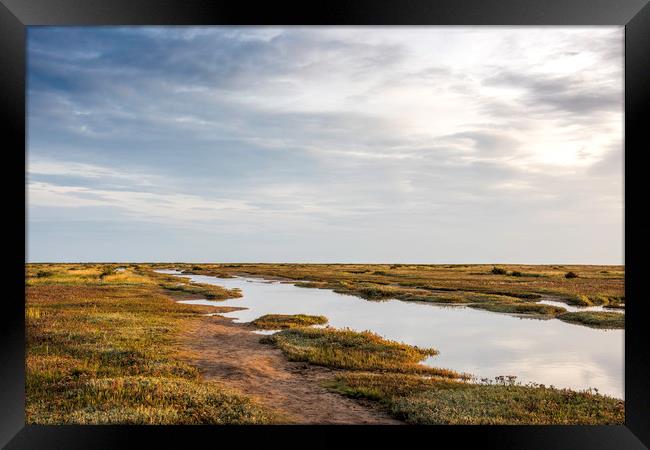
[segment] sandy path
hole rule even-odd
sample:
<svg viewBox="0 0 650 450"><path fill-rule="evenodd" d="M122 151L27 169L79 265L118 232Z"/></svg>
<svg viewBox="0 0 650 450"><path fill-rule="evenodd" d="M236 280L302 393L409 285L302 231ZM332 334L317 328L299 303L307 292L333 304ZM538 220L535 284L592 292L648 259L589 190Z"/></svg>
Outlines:
<svg viewBox="0 0 650 450"><path fill-rule="evenodd" d="M321 381L332 377L336 373L329 369L312 366L303 363L287 361L281 351L269 345L259 343L261 336L252 332L248 326L234 323L229 319L217 315L196 320L181 338L184 354L192 364L197 365L205 378L217 380L246 394L255 397L261 402L284 413L291 418L291 423L304 424L401 424L375 407L329 391L320 385Z"/></svg>

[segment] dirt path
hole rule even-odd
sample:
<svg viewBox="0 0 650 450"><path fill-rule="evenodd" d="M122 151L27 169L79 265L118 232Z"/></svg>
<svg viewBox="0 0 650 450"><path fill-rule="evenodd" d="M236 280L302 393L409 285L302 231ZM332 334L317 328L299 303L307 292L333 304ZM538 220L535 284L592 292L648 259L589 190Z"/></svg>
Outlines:
<svg viewBox="0 0 650 450"><path fill-rule="evenodd" d="M280 410L291 418L291 423L306 424L401 424L385 413L373 407L329 391L321 386L320 382L336 373L326 368L312 366L302 363L287 361L281 351L269 345L259 343L260 335L251 332L248 326L234 323L229 319L219 316L198 319L180 340L189 361L198 367L206 379L215 379L248 395L255 397L261 402Z"/></svg>

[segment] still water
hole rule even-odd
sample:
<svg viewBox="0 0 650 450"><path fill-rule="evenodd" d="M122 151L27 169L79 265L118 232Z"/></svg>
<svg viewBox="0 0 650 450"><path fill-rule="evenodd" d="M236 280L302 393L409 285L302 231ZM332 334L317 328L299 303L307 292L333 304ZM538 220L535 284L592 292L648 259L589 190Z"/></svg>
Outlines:
<svg viewBox="0 0 650 450"><path fill-rule="evenodd" d="M200 275L182 275L196 282L241 289L243 297L224 301L191 300L186 303L244 307L248 309L222 314L239 322L247 322L265 314L299 314L322 315L329 319L329 325L339 328L346 327L359 331L369 330L389 339L422 347L433 347L439 350L439 355L427 358L425 364L473 374L478 378L514 374L521 383L533 382L575 389L597 388L600 393L624 399L624 330L600 330L566 323L556 319L540 320L473 309L462 306L444 306L395 300L373 301L335 293L329 290L297 287L289 283L244 277L222 278ZM160 270L161 273L179 274L171 270Z"/></svg>

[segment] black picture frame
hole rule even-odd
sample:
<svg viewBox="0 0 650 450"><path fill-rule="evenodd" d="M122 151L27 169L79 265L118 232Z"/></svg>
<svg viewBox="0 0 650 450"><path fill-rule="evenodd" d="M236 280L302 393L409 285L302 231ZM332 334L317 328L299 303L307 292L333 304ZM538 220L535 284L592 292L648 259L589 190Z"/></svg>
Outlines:
<svg viewBox="0 0 650 450"><path fill-rule="evenodd" d="M648 146L643 142L650 104L650 7L647 0L403 0L399 1L373 0L310 2L294 5L275 2L222 2L198 0L0 0L0 108L6 145L4 155L6 188L5 221L9 227L5 241L15 244L10 251L6 284L10 289L3 305L1 333L0 386L0 444L8 448L89 449L131 447L138 441L147 448L165 447L186 448L198 438L212 445L224 445L225 439L245 447L254 443L269 448L302 446L314 448L340 446L360 440L367 449L376 445L395 447L417 440L429 446L447 442L462 448L472 444L483 448L552 449L634 449L650 447L650 353L647 326L643 321L649 314L643 285L648 248L646 233L649 222L644 213L644 153ZM26 244L21 246L16 236L26 235L26 156L25 123L26 27L40 25L163 25L167 24L190 25L533 25L625 25L625 287L627 300L625 342L625 378L626 420L624 426L449 426L387 427L365 426L262 426L244 427L222 426L25 426L25 345L24 304L17 299L25 294L23 282Z"/></svg>

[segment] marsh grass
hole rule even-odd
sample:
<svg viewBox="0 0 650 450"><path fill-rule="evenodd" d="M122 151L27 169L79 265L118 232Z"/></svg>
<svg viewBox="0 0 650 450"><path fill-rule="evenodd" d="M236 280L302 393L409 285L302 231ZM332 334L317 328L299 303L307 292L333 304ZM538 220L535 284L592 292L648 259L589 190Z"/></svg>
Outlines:
<svg viewBox="0 0 650 450"><path fill-rule="evenodd" d="M329 284L325 282L296 282L295 281L294 286L306 288L326 288Z"/></svg>
<svg viewBox="0 0 650 450"><path fill-rule="evenodd" d="M26 320L29 321L37 320L41 318L42 312L41 308L31 307L27 307L26 310Z"/></svg>
<svg viewBox="0 0 650 450"><path fill-rule="evenodd" d="M401 299L420 298L424 298L430 295L428 291L420 289L406 288L398 286L392 286L373 283L360 283L355 285L345 284L338 288L334 289L335 292L344 294L353 295L368 299L381 299L396 298Z"/></svg>
<svg viewBox="0 0 650 450"><path fill-rule="evenodd" d="M624 424L624 402L589 391L579 392L533 384L523 385L510 381L504 381L504 376L496 383L471 383L434 377L430 378L407 374L367 373L345 373L325 385L346 396L380 402L394 417L411 424L472 424L491 425L516 424Z"/></svg>
<svg viewBox="0 0 650 450"><path fill-rule="evenodd" d="M220 278L233 278L233 276L228 273L221 270L215 270L208 267L204 266L193 265L192 267L188 269L182 270L182 274L190 274L199 275L212 276Z"/></svg>
<svg viewBox="0 0 650 450"><path fill-rule="evenodd" d="M218 286L206 284L194 283L161 283L160 286L164 289L181 293L189 294L195 296L200 296L207 299L224 300L230 298L235 298L243 296L238 289L228 289Z"/></svg>
<svg viewBox="0 0 650 450"><path fill-rule="evenodd" d="M328 322L327 318L323 316L315 316L300 314L292 315L270 314L259 317L251 322L254 327L262 329L277 330L302 327L314 325L323 325Z"/></svg>
<svg viewBox="0 0 650 450"><path fill-rule="evenodd" d="M496 312L531 315L552 318L567 311L565 308L543 304L519 302L519 303L511 302L513 303L478 303L469 305L470 308L481 309Z"/></svg>
<svg viewBox="0 0 650 450"><path fill-rule="evenodd" d="M390 404L390 400L396 397L409 395L423 391L439 383L458 384L462 381L444 377L424 377L420 375L404 373L376 372L356 372L350 371L325 382L325 386L349 397L356 398L362 398L381 402L386 405Z"/></svg>
<svg viewBox="0 0 650 450"><path fill-rule="evenodd" d="M42 284L81 285L105 284L112 285L132 285L155 284L155 282L134 268L126 268L121 272L117 272L115 266L111 265L79 264L80 265L62 264L56 264L46 265L44 269L36 265L32 264L27 266L26 273L26 285L31 286Z"/></svg>
<svg viewBox="0 0 650 450"><path fill-rule="evenodd" d="M588 390L579 392L531 383L524 385L515 382L515 377L497 377L494 381L469 382L468 377L442 369L423 371L418 363L425 357L437 353L432 349L421 349L385 340L369 332L360 333L347 330L301 328L277 333L262 340L277 345L290 359L345 370L334 378L323 382L324 386L346 396L378 402L394 417L411 424L476 424L491 425L514 424L623 424L625 405L623 401L600 395L596 391Z"/></svg>
<svg viewBox="0 0 650 450"><path fill-rule="evenodd" d="M285 330L263 338L261 342L273 344L282 350L291 361L302 361L317 365L340 369L410 373L421 373L456 378L465 376L449 370L428 367L419 364L424 358L438 354L437 350L429 348L420 348L387 340L369 331L358 332L347 329L328 328L319 329L301 328Z"/></svg>
<svg viewBox="0 0 650 450"><path fill-rule="evenodd" d="M280 419L272 411L240 393L225 388L217 383L203 381L196 368L183 362L176 346L176 337L193 320L208 308L176 303L163 293L154 279L138 284L125 284L123 278L111 279L123 274L107 275L100 282L101 267L60 266L53 269L50 283L39 282L32 285L27 279L26 317L27 356L26 361L26 422L30 424L108 423L127 424L271 423ZM126 273L132 282L146 276Z"/></svg>
<svg viewBox="0 0 650 450"><path fill-rule="evenodd" d="M621 313L598 311L581 311L579 312L569 312L559 315L558 319L566 322L588 326L593 328L614 329L623 329L625 326L625 315Z"/></svg>
<svg viewBox="0 0 650 450"><path fill-rule="evenodd" d="M554 307L522 301L539 298L540 293L562 296L566 300L624 308L623 271L617 266L506 266L505 270L540 273L541 277L487 277L490 266L464 265L291 265L257 264L193 265L168 264L127 265L117 273L114 264L27 264L26 326L27 342L26 379L26 422L32 424L101 423L162 424L234 423L251 424L283 422L283 418L248 397L214 382L202 381L197 369L181 360L177 345L177 337L193 319L210 308L176 303L168 294L203 295L202 285L190 284L189 280L152 272L157 268L172 268L231 276L242 274L305 280L305 287L327 288L379 300L387 298L487 305L519 313L532 307L535 314L552 312L577 323L574 314L582 314L581 325L594 320L591 313L566 313L539 307ZM577 392L532 385L469 383L466 375L424 366L419 362L437 352L388 341L369 332L359 333L347 330L295 328L262 339L277 346L291 359L338 369L342 374L328 386L345 395L381 402L395 417L410 423L525 424L534 423L601 424L623 424L624 402L587 391ZM208 285L217 299L237 296L238 292ZM580 274L578 278L567 280L564 275L568 269Z"/></svg>
<svg viewBox="0 0 650 450"><path fill-rule="evenodd" d="M563 299L567 304L578 306L599 306L617 308L625 308L625 296L606 295L600 294L590 295L576 294L578 295L568 296Z"/></svg>
<svg viewBox="0 0 650 450"><path fill-rule="evenodd" d="M163 267L181 270L200 269L201 274L215 273L220 275L248 275L295 280L294 284L301 287L329 289L338 293L352 295L375 301L395 298L404 301L465 304L480 303L510 303L520 301L535 301L545 296L552 296L556 300L579 306L602 305L606 307L624 308L624 266L534 265L502 265L498 266L475 264L437 265L413 264L190 264L167 264ZM574 272L579 277L569 279L565 278L566 272ZM492 276L492 268L498 269L500 276ZM502 312L497 307L493 312Z"/></svg>
<svg viewBox="0 0 650 450"><path fill-rule="evenodd" d="M610 425L624 423L624 404L620 401L587 392L578 392L544 387L496 385L479 385L466 383L461 385L439 385L416 394L395 399L390 406L390 410L395 417L411 424L470 424L474 425L561 424L567 425L588 424Z"/></svg>
<svg viewBox="0 0 650 450"><path fill-rule="evenodd" d="M136 269L137 273L157 284L162 288L178 295L185 294L194 298L200 297L212 300L223 300L231 298L238 298L242 296L240 289L227 289L221 286L209 284L191 282L190 278L179 276L159 273L155 272L155 267L142 266Z"/></svg>

